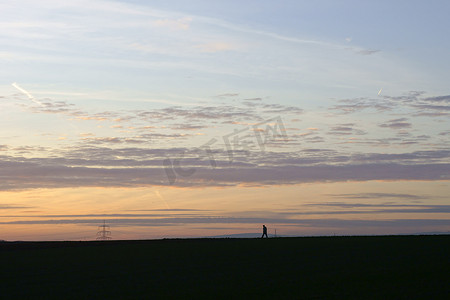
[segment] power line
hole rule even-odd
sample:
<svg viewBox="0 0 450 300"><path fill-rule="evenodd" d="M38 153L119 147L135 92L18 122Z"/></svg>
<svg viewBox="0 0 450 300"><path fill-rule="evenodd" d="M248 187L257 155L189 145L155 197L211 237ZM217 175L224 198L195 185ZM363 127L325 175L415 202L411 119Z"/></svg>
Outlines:
<svg viewBox="0 0 450 300"><path fill-rule="evenodd" d="M99 230L97 233L97 240L109 240L111 239L111 235L110 226L108 225L106 225L106 221L104 219L104 224L99 226Z"/></svg>

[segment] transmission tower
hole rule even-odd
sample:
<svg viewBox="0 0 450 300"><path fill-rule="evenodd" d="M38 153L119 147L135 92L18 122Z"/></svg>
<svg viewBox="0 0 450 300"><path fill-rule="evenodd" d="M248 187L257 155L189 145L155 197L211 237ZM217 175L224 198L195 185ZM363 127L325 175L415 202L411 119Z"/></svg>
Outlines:
<svg viewBox="0 0 450 300"><path fill-rule="evenodd" d="M107 223L105 221L104 219L104 224L99 226L99 229L97 233L97 240L109 240L111 239L111 235L110 226L105 224Z"/></svg>

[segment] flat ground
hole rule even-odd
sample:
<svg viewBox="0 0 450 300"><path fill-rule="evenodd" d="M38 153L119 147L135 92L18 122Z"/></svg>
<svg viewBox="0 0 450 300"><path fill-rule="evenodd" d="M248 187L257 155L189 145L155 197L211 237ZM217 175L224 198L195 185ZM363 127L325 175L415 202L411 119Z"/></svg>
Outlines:
<svg viewBox="0 0 450 300"><path fill-rule="evenodd" d="M254 239L199 239L87 242L40 242L0 243L0 299L51 298L67 299L116 298L190 298L244 298L259 299L263 298L282 299L326 298L345 299L450 299L450 235L432 236L325 237Z"/></svg>

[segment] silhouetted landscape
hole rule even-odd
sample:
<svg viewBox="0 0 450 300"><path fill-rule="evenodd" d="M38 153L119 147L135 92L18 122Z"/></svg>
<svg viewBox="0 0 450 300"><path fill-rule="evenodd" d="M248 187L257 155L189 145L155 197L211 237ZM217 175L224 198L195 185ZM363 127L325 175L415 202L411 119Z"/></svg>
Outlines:
<svg viewBox="0 0 450 300"><path fill-rule="evenodd" d="M291 299L295 298L380 299L447 299L450 295L450 282L448 274L450 267L449 251L450 235L430 235L426 236L371 236L244 239L185 239L75 242L0 242L1 272L1 294L3 299L48 298L72 299L101 298L191 298L254 298Z"/></svg>

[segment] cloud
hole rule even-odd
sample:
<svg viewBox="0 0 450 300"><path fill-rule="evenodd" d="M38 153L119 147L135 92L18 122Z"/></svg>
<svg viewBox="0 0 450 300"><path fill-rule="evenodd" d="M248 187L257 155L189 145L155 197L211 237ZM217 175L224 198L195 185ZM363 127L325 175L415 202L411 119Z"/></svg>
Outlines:
<svg viewBox="0 0 450 300"><path fill-rule="evenodd" d="M290 134L289 136L292 138L299 138L304 139L310 136L315 136L317 137L318 132L315 130L313 130L309 129L308 131L300 133Z"/></svg>
<svg viewBox="0 0 450 300"><path fill-rule="evenodd" d="M385 128L398 129L410 128L412 124L408 122L405 122L409 119L405 118L399 118L401 119L396 119L390 120L384 123L380 124L379 123L379 127Z"/></svg>
<svg viewBox="0 0 450 300"><path fill-rule="evenodd" d="M425 92L421 91L412 91L400 96L392 96L386 95L380 96L376 99L368 98L365 97L349 99L342 99L337 101L340 103L329 108L329 110L337 111L342 114L358 113L366 110L380 112L392 111L399 108L404 109L408 109L408 113L415 116L422 116L437 117L448 116L450 112L449 100L450 96L446 95L442 96L428 97L424 97Z"/></svg>
<svg viewBox="0 0 450 300"><path fill-rule="evenodd" d="M403 199L410 199L414 200L427 199L427 197L426 196L422 196L410 194L387 193L386 193L356 193L352 194L329 194L329 196L340 198L353 199L382 199L391 198L398 199L396 198Z"/></svg>
<svg viewBox="0 0 450 300"><path fill-rule="evenodd" d="M236 97L240 95L237 93L224 93L226 94L221 94L214 97L222 98L231 97Z"/></svg>
<svg viewBox="0 0 450 300"><path fill-rule="evenodd" d="M207 128L209 127L205 125L187 124L174 124L169 126L169 128L173 130L197 130Z"/></svg>
<svg viewBox="0 0 450 300"><path fill-rule="evenodd" d="M182 17L184 18L174 19L162 19L154 20L152 24L158 27L164 27L168 28L172 30L188 30L192 21L192 17Z"/></svg>
<svg viewBox="0 0 450 300"><path fill-rule="evenodd" d="M305 111L304 110L298 107L282 105L283 104L270 104L256 103L257 106L262 108L263 113L270 114L301 114Z"/></svg>
<svg viewBox="0 0 450 300"><path fill-rule="evenodd" d="M343 124L338 124L332 127L328 133L330 135L363 135L367 133L362 130L354 128L355 124L353 123L347 123Z"/></svg>
<svg viewBox="0 0 450 300"><path fill-rule="evenodd" d="M0 175L3 179L0 183L0 190L69 187L119 187L162 186L173 184L180 186L218 186L295 184L313 182L363 181L378 180L449 180L450 166L447 161L448 151L434 151L397 154L373 154L351 155L325 150L294 152L279 152L235 151L231 162L228 150L212 149L209 153L202 149L155 149L123 148L115 149L102 147L84 148L60 154L60 158L21 158L0 156ZM170 182L167 172L172 172L176 178L175 182ZM162 164L168 158L172 165ZM193 170L188 174L179 170ZM210 164L213 158L215 167ZM177 169L176 160L181 168Z"/></svg>
<svg viewBox="0 0 450 300"><path fill-rule="evenodd" d="M373 205L375 206L367 205L367 206L356 204L355 205L349 204L348 206L340 205L324 205L328 207L333 207L333 210L325 211L306 211L308 212L298 211L300 212L291 211L284 213L279 213L291 216L314 215L362 215L375 214L379 215L394 214L437 214L450 213L450 206L446 205L442 205L428 206L424 205L420 206L396 205L391 206L381 205ZM334 208L352 208L349 210L337 210ZM371 208L369 209L361 209L363 208Z"/></svg>
<svg viewBox="0 0 450 300"><path fill-rule="evenodd" d="M20 209L24 209L35 208L32 206L25 206L14 204L13 205L7 204L0 204L0 210L11 210Z"/></svg>
<svg viewBox="0 0 450 300"><path fill-rule="evenodd" d="M182 118L192 120L200 120L204 119L211 120L230 119L234 120L249 119L261 119L257 112L245 110L241 108L233 106L224 105L222 106L198 106L186 109L181 107L171 107L157 110L141 111L137 113L138 117L142 120L153 122L160 120L174 120L177 118Z"/></svg>
<svg viewBox="0 0 450 300"><path fill-rule="evenodd" d="M326 211L321 210L317 211L311 211L309 209L306 213L302 211L297 212L292 211L286 213L290 215L300 215L304 214L311 215L320 215L347 214L351 215L366 214L392 214L404 213L417 214L428 213L435 214L450 213L450 205L438 205L416 204L396 204L391 202L389 203L365 203L331 202L327 202L325 203L317 203L305 204L309 207L327 207L332 208L332 210ZM373 200L378 199L386 199L407 200L430 199L426 196L419 196L404 194L392 194L375 193L367 195L361 194L345 194L329 195L334 197L348 199L369 199ZM352 209L350 210L336 210L336 208L345 209Z"/></svg>
<svg viewBox="0 0 450 300"><path fill-rule="evenodd" d="M151 211L158 211L161 213L124 213L102 214L56 214L36 215L38 214L30 215L9 215L4 217L13 218L22 218L26 219L31 218L78 218L87 219L100 217L103 218L119 218L123 217L128 218L140 218L144 217L153 218L167 217L167 212L177 212L172 216L182 217L186 217L199 216L198 212L207 212L199 210L179 209L171 209L156 210ZM181 212L192 212L190 213L179 213Z"/></svg>
<svg viewBox="0 0 450 300"><path fill-rule="evenodd" d="M450 116L450 113L445 112L441 112L437 111L438 112L419 112L414 114L414 116L433 117L446 117ZM433 109L435 109L434 107Z"/></svg>
<svg viewBox="0 0 450 300"><path fill-rule="evenodd" d="M88 137L86 137L81 139L89 143L99 144L118 143L123 143L124 141L124 139L123 138L113 137L92 137L94 138Z"/></svg>
<svg viewBox="0 0 450 300"><path fill-rule="evenodd" d="M348 114L353 113L360 112L364 110L374 110L378 112L390 111L395 108L396 104L389 100L384 99L380 100L367 98L356 98L352 99L344 99L337 101L343 104L338 104L330 107L329 110L334 110L344 114Z"/></svg>
<svg viewBox="0 0 450 300"><path fill-rule="evenodd" d="M189 106L188 107L178 106L171 106L159 109L155 109L124 111L108 111L94 112L78 109L75 105L62 101L55 101L46 98L39 107L26 107L34 113L38 113L61 114L69 117L71 121L91 121L117 123L130 123L132 124L144 122L148 124L160 123L166 121L175 121L179 124L190 123L189 125L180 126L176 126L176 130L188 130L214 127L213 123L220 122L224 124L237 124L241 122L251 123L260 122L268 118L273 118L275 114L287 114L294 115L303 113L303 109L293 106L288 106L280 104L260 103L260 101L247 101L255 104L254 109L250 110L245 106L239 106L222 104ZM226 93L216 96L219 98L231 98L238 97L239 93ZM151 128L151 125L143 126L134 126L127 126L144 130ZM199 120L202 124L193 125L192 123ZM110 125L110 127L119 128L118 126ZM205 122L211 122L207 125Z"/></svg>
<svg viewBox="0 0 450 300"><path fill-rule="evenodd" d="M351 155L352 161L364 163L371 162L371 163L382 162L384 163L389 162L395 162L408 164L412 164L415 162L419 162L423 163L430 162L434 163L440 162L445 163L450 155L450 150L436 150L434 151L420 151L401 153L355 153Z"/></svg>
<svg viewBox="0 0 450 300"><path fill-rule="evenodd" d="M41 106L32 108L32 111L36 113L67 113L76 112L76 111L73 104L70 104L64 101L53 101L50 99L43 99L43 102L41 102Z"/></svg>
<svg viewBox="0 0 450 300"><path fill-rule="evenodd" d="M325 142L325 139L323 137L315 136L314 137L306 138L305 140L310 143L321 143Z"/></svg>
<svg viewBox="0 0 450 300"><path fill-rule="evenodd" d="M184 133L176 134L178 133L173 134L151 133L143 134L133 138L127 137L82 137L81 141L87 145L97 145L120 144L144 144L149 143L156 140L162 140L171 139L169 140L178 139L185 139L193 135Z"/></svg>
<svg viewBox="0 0 450 300"><path fill-rule="evenodd" d="M17 165L16 169L3 168L0 172L5 180L0 183L0 189L36 188L41 187L110 186L135 186L168 185L168 171L176 175L175 185L186 186L221 186L295 184L307 182L386 180L448 180L448 163L449 151L442 150L445 134L433 136L416 131L406 131L414 124L413 117L399 117L380 123L380 127L396 129L392 136L382 137L362 137L369 134L361 129L363 124L354 118L350 121L327 124L329 130L312 127L305 131L296 132L288 130L285 136L271 138L262 145L257 133L265 133L267 123L276 123L274 117L279 116L289 120L305 111L300 107L275 103L266 103L259 100L243 102L236 101L236 105L210 102L206 105L179 106L125 111L109 111L93 112L80 110L67 102L46 100L43 107L33 107L37 113L60 113L79 120L110 122L104 128L113 128L115 134L108 136L104 134L75 135L78 143L68 149L39 149L35 147L13 147L6 145L1 148L9 155L0 156L0 166ZM394 110L400 106L407 112L415 110L417 103L444 104L447 96L426 97L424 92L412 91L399 97L385 96L380 100L366 98L344 99L331 109L347 113L365 110ZM352 144L384 147L395 145L406 149L408 145L415 145L434 143L435 150L398 153L365 153L356 148L349 148ZM221 136L214 136L215 142L208 153L200 147L193 147L193 143L201 140L203 144L208 140L207 136L199 136L197 130L220 128L225 130ZM348 146L342 152L323 149L311 149L313 145L329 146L331 143ZM195 170L192 176L184 176L173 164L178 160L182 169ZM216 96L220 98L239 97L238 93L231 92ZM223 137L238 138L239 143L228 143ZM186 145L172 147L180 140L187 140ZM172 163L171 167L163 165L166 158ZM257 128L253 126L265 123ZM233 135L237 129L239 135Z"/></svg>
<svg viewBox="0 0 450 300"><path fill-rule="evenodd" d="M176 208L165 208L163 209L149 209L151 210L145 209L139 209L129 210L132 211L153 211L170 212L201 212L210 211L208 210L198 209L194 209Z"/></svg>
<svg viewBox="0 0 450 300"><path fill-rule="evenodd" d="M226 51L235 50L236 48L236 46L230 43L222 42L213 42L211 43L207 43L198 45L195 47L199 49L203 52L208 53L213 53Z"/></svg>
<svg viewBox="0 0 450 300"><path fill-rule="evenodd" d="M353 130L353 128L351 127L340 126L336 126L331 128L332 131L339 132L339 134L351 134L351 133Z"/></svg>
<svg viewBox="0 0 450 300"><path fill-rule="evenodd" d="M370 55L380 52L381 50L368 49L365 49L361 50L355 50L356 53L362 55Z"/></svg>
<svg viewBox="0 0 450 300"><path fill-rule="evenodd" d="M404 219L382 220L377 220L333 219L329 218L325 219L299 219L255 217L233 217L209 216L207 217L177 217L155 218L113 218L108 220L112 226L147 226L151 227L156 226L172 226L182 224L251 224L259 225L262 224L268 224L289 225L306 227L342 229L367 228L397 228L419 228L439 226L450 226L450 219ZM102 217L97 219L55 219L33 220L3 221L0 224L24 224L31 225L54 224L84 224L89 225L102 224L104 220Z"/></svg>
<svg viewBox="0 0 450 300"><path fill-rule="evenodd" d="M430 97L424 99L425 101L434 102L443 102L450 103L450 95L446 95L442 96Z"/></svg>

